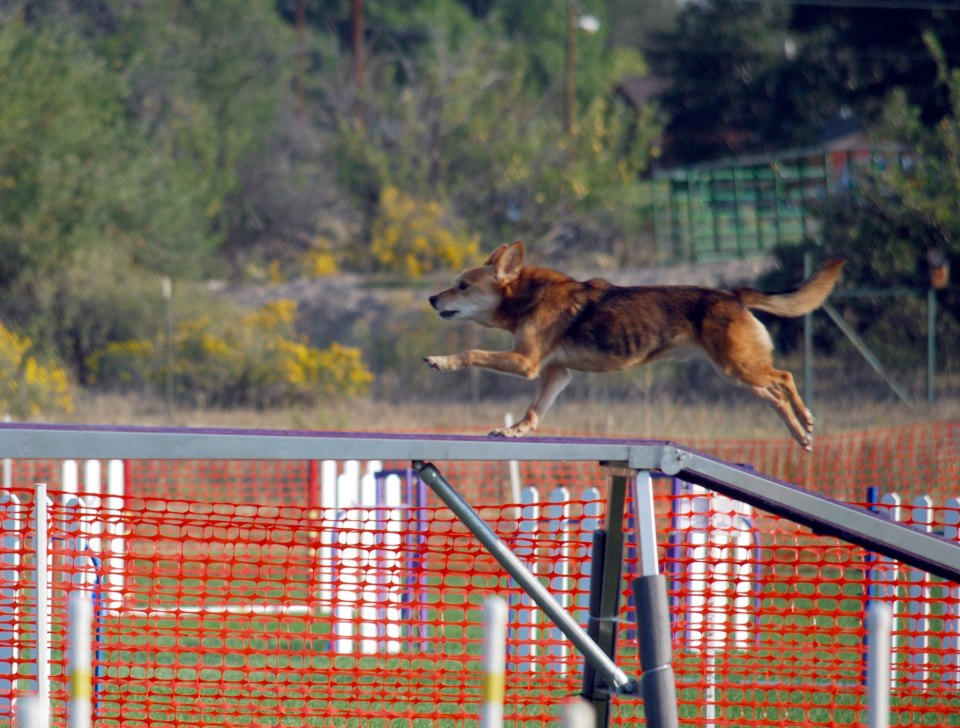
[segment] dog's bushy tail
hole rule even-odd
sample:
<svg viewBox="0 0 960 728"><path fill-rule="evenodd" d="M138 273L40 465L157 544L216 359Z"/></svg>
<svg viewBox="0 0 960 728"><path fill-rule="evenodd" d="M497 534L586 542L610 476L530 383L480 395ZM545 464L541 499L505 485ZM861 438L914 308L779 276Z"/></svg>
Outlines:
<svg viewBox="0 0 960 728"><path fill-rule="evenodd" d="M739 302L746 307L762 311L783 317L798 317L810 312L821 306L833 289L845 262L842 258L834 258L823 263L808 279L792 290L777 294L769 294L750 288L737 288L733 292Z"/></svg>

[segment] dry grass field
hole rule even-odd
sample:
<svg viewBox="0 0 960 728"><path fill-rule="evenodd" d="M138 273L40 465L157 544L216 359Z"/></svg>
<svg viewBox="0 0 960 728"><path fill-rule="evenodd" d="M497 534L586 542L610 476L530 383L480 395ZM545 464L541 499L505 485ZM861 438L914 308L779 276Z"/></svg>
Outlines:
<svg viewBox="0 0 960 728"><path fill-rule="evenodd" d="M177 409L168 414L162 401L137 397L83 394L77 399L75 412L60 421L90 424L158 425L356 431L438 431L480 435L501 421L507 411L521 417L529 401L525 396L503 401L457 402L452 401L392 403L362 399L325 403L307 407L261 411L241 409ZM687 439L786 439L787 431L773 411L763 403L744 394L736 393L719 401L677 401L664 394L645 395L631 400L595 401L573 398L561 399L547 415L541 434L610 435L683 441ZM933 407L919 402L910 407L891 397L881 398L852 394L814 400L812 409L817 419L816 435L960 418L960 396L941 397Z"/></svg>

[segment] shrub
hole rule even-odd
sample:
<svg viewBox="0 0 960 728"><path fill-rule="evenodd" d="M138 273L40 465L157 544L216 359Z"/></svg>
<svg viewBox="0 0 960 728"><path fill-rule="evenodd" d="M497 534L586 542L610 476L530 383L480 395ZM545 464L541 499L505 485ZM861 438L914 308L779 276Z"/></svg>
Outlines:
<svg viewBox="0 0 960 728"><path fill-rule="evenodd" d="M309 345L295 330L296 303L277 299L255 311L241 316L216 317L206 316L179 323L173 339L173 370L176 395L181 399L189 397L205 404L224 406L250 405L260 407L284 406L297 403L311 403L319 399L366 394L374 378L364 364L359 350L337 344L323 349ZM99 381L108 386L128 388L151 387L160 392L166 376L164 351L165 341L132 340L110 344L95 357L94 365Z"/></svg>
<svg viewBox="0 0 960 728"><path fill-rule="evenodd" d="M45 412L71 412L73 408L68 379L64 370L54 363L42 363L28 353L32 346L32 341L0 325L0 411L18 419L33 417Z"/></svg>
<svg viewBox="0 0 960 728"><path fill-rule="evenodd" d="M389 185L381 193L379 208L372 229L371 251L381 269L393 272L403 272L415 278L419 277L424 273L439 269L460 269L479 252L479 243L477 239L458 232L441 204L437 202L420 200Z"/></svg>

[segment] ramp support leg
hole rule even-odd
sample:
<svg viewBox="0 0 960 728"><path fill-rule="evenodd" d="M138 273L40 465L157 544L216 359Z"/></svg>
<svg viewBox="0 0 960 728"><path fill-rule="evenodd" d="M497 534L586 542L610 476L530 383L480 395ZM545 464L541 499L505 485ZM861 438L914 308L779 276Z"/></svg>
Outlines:
<svg viewBox="0 0 960 728"><path fill-rule="evenodd" d="M639 471L635 481L635 517L636 541L639 550L640 574L633 582L642 675L641 686L646 724L652 728L678 728L677 698L672 660L672 645L666 579L659 571L655 517L651 474L647 471Z"/></svg>
<svg viewBox="0 0 960 728"><path fill-rule="evenodd" d="M611 472L606 508L605 528L593 532L588 634L611 660L616 660L624 541L623 522L626 496L632 473L615 467ZM609 724L611 695L604 685L598 682L594 670L587 662L584 667L583 696L593 707L596 728L606 728Z"/></svg>

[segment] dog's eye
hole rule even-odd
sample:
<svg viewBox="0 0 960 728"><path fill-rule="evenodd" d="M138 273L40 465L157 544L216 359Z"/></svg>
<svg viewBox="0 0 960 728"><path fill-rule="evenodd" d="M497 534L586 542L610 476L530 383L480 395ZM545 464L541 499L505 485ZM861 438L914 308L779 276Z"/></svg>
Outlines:
<svg viewBox="0 0 960 728"><path fill-rule="evenodd" d="M469 285L466 281L461 281L458 285L458 290L466 290L469 286Z"/></svg>

